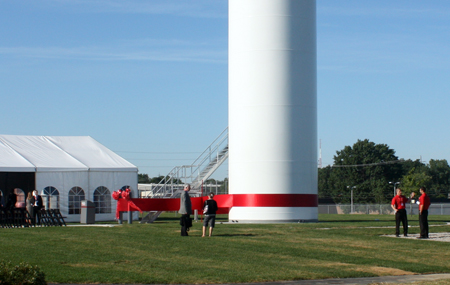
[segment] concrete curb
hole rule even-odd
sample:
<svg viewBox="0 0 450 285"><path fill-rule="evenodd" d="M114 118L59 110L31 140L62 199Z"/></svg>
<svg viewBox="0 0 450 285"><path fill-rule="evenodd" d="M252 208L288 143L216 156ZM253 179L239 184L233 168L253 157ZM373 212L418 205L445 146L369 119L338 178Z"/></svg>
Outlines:
<svg viewBox="0 0 450 285"><path fill-rule="evenodd" d="M394 283L409 283L423 281L433 281L445 279L449 279L450 283L450 273L448 274L436 274L414 275L386 276L373 277L357 278L338 278L330 279L308 280L285 281L273 282L251 283L237 283L219 284L222 285L298 285L305 285L309 284L313 285L334 284L338 284L353 285L381 283L385 284ZM48 285L80 285L78 284L70 284L52 283L48 283ZM116 285L159 285L157 284L113 284ZM113 285L111 284L97 283L93 284L89 283L85 283L84 285Z"/></svg>

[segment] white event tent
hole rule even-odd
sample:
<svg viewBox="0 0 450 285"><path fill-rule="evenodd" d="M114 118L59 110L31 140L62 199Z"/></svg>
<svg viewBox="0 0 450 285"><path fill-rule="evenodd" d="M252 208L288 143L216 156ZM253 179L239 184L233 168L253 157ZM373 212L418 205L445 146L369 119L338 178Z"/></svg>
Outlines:
<svg viewBox="0 0 450 285"><path fill-rule="evenodd" d="M63 216L67 217L66 221L80 222L81 200L89 200L95 203L97 221L113 220L115 216L116 201L111 197L112 192L120 189L129 188L133 191L133 196L137 194L137 180L138 168L101 144L89 136L32 136L0 135L0 190L5 198L13 191L17 196L16 206L24 206L26 194L36 188L42 196L46 208L59 208Z"/></svg>

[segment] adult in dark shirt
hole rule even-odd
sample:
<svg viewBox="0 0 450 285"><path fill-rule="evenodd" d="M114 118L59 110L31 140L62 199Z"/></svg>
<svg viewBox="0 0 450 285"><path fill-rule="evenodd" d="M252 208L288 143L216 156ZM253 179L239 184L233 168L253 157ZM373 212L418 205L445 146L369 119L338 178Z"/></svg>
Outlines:
<svg viewBox="0 0 450 285"><path fill-rule="evenodd" d="M40 224L40 212L43 207L43 201L41 196L39 195L37 190L34 190L33 192L33 196L31 199L31 203L33 207L33 218L36 224Z"/></svg>
<svg viewBox="0 0 450 285"><path fill-rule="evenodd" d="M205 215L203 224L203 228L202 237L205 237L206 233L206 228L209 223L209 237L213 236L212 235L213 229L215 225L216 212L218 208L217 203L213 198L214 198L214 193L211 192L209 195L209 199L205 201L203 211L204 215Z"/></svg>
<svg viewBox="0 0 450 285"><path fill-rule="evenodd" d="M430 199L428 195L426 193L426 188L421 186L420 191L421 195L419 198L419 217L420 233L420 237L418 238L428 238L429 236L428 215L428 209L430 205Z"/></svg>
<svg viewBox="0 0 450 285"><path fill-rule="evenodd" d="M6 205L6 209L10 210L11 212L15 207L16 202L17 204L17 196L14 192L10 192L12 193L9 193L8 198Z"/></svg>
<svg viewBox="0 0 450 285"><path fill-rule="evenodd" d="M4 200L2 192L0 190L0 208L1 210L4 206Z"/></svg>

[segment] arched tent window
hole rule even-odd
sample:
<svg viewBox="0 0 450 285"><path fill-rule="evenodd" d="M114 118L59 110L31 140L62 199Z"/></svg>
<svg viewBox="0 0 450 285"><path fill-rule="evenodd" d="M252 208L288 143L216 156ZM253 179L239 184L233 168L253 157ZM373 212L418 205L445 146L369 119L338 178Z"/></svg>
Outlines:
<svg viewBox="0 0 450 285"><path fill-rule="evenodd" d="M85 198L85 194L84 190L80 187L72 187L68 194L69 200L68 206L69 204L69 214L80 214L81 212L81 201L86 199Z"/></svg>
<svg viewBox="0 0 450 285"><path fill-rule="evenodd" d="M108 188L104 187L105 186L101 186L96 188L94 192L94 196L95 212L98 213L111 213L111 194Z"/></svg>
<svg viewBox="0 0 450 285"><path fill-rule="evenodd" d="M14 190L14 194L15 194L17 199L15 205L16 208L25 208L25 194L23 190L19 188L15 188Z"/></svg>
<svg viewBox="0 0 450 285"><path fill-rule="evenodd" d="M44 205L46 209L59 209L60 204L59 203L60 199L59 192L56 188L52 186L49 186L44 188L42 192L43 204Z"/></svg>

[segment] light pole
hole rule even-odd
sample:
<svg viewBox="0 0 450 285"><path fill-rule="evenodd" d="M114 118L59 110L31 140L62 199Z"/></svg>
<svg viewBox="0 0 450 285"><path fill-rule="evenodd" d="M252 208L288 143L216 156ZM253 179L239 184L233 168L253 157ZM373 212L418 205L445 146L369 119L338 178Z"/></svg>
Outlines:
<svg viewBox="0 0 450 285"><path fill-rule="evenodd" d="M353 201L353 189L356 189L356 186L352 186L351 188L351 186L347 186L348 189L351 189L351 214L355 213L354 212Z"/></svg>
<svg viewBox="0 0 450 285"><path fill-rule="evenodd" d="M389 182L389 184L394 185L394 196L396 196L396 189L398 184L400 184L400 182L394 182L396 183L392 182Z"/></svg>

